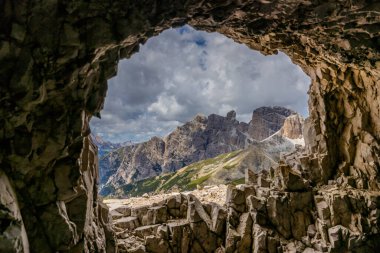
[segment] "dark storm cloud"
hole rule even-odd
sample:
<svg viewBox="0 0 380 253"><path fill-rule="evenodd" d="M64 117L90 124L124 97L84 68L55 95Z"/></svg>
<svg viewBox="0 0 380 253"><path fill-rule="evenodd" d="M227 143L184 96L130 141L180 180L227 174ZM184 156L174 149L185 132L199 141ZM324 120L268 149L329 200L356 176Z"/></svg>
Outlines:
<svg viewBox="0 0 380 253"><path fill-rule="evenodd" d="M264 56L217 33L200 32L186 26L178 29L171 29L164 32L157 37L151 39L141 48L140 52L134 55L129 59L120 62L117 76L109 81L109 88L104 109L102 113L102 120L93 119L91 123L93 130L111 141L122 141L129 140L140 141L148 139L155 135L165 135L181 123L191 119L198 113L208 114L213 113L224 115L230 110L236 110L240 119L246 121L250 119L253 109L262 106L280 105L294 109L302 114L307 116L307 91L310 80L297 66L293 65L288 57L282 53L274 56Z"/></svg>

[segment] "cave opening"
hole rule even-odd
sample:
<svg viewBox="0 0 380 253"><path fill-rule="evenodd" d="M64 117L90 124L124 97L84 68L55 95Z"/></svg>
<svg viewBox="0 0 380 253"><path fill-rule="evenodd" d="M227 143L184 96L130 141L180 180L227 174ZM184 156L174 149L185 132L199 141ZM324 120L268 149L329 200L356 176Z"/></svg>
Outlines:
<svg viewBox="0 0 380 253"><path fill-rule="evenodd" d="M193 190L198 185L238 183L244 182L244 170L250 166L252 171L266 170L278 163L282 154L293 151L297 145L303 146L302 128L304 120L308 115L307 96L310 79L299 67L290 62L290 58L280 51L277 55L265 56L216 32L210 33L199 31L188 25L169 29L150 39L129 59L119 61L117 75L108 81L108 88L104 109L100 112L101 118L92 118L91 123L92 136L99 149L100 194L109 197L129 197L170 191L173 187L182 190ZM219 157L218 166L222 166L219 161L221 156L241 152L236 163L225 162L224 172L210 166L191 173L187 178L182 178L179 182L166 185L164 181L178 181L178 176L175 172L184 167L194 166L194 163L210 163L209 159ZM151 188L144 185L156 185ZM177 149L183 149L180 153Z"/></svg>
<svg viewBox="0 0 380 253"><path fill-rule="evenodd" d="M374 1L178 1L123 1L14 1L6 0L1 3L0 70L1 89L0 110L0 201L2 232L0 236L0 252L115 252L119 251L146 252L168 252L168 248L183 252L243 252L247 250L279 252L328 251L379 252L380 163L379 152L380 128L380 102L378 98L380 69L378 3ZM193 197L172 199L165 205L173 207L173 215L189 210L189 217L182 215L189 222L173 224L181 226L154 225L147 239L132 237L137 244L129 245L125 236L125 226L140 226L146 214L162 214L165 208L154 206L149 209L132 210L125 208L119 212L138 215L119 220L119 228L113 226L109 211L98 198L97 185L98 174L96 146L91 142L89 120L100 113L107 87L107 80L113 76L119 59L131 57L142 42L166 29L186 24L201 30L220 33L264 54L273 54L279 50L287 55L309 75L312 81L309 91L309 119L305 124L306 151L295 155L278 168L255 188L230 188L231 201L225 209L202 204ZM245 212L245 207L252 204L259 209L251 216ZM247 193L249 201L241 197ZM270 184L261 185L268 179Z"/></svg>

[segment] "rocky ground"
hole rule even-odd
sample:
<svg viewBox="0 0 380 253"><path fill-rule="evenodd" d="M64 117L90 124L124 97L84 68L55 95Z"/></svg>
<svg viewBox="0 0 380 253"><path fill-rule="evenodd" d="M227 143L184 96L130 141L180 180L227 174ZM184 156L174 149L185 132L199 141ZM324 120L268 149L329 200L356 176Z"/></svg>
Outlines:
<svg viewBox="0 0 380 253"><path fill-rule="evenodd" d="M191 194L198 198L202 203L216 203L222 206L224 206L226 202L227 185L220 185L210 186L206 186L203 188L192 191L180 192L174 192L162 194L148 195L147 194L142 197L134 197L122 199L104 199L103 202L109 207L111 211L121 207L127 206L131 208L148 205L158 204L166 199L177 196L182 194L187 196L187 195Z"/></svg>
<svg viewBox="0 0 380 253"><path fill-rule="evenodd" d="M110 207L113 229L116 234L118 248L120 252L142 253L146 252L161 253L228 253L261 252L278 253L361 252L376 252L380 249L379 220L380 193L376 191L365 191L356 189L348 184L338 184L333 180L321 187L316 187L306 178L308 173L316 173L310 162L314 158L306 156L299 157L289 154L279 166L269 171L254 172L250 170L246 171L245 184L208 187L189 192L173 193L126 199L108 199L103 201ZM300 166L290 166L293 160Z"/></svg>
<svg viewBox="0 0 380 253"><path fill-rule="evenodd" d="M186 192L175 192L171 193L125 199L107 199L103 201L109 206L111 215L113 220L113 228L116 233L119 252L208 252L215 251L218 245L222 245L224 240L223 236L225 229L225 223L227 215L226 208L226 200L227 186L223 185L213 186ZM193 240L197 238L203 241Z"/></svg>

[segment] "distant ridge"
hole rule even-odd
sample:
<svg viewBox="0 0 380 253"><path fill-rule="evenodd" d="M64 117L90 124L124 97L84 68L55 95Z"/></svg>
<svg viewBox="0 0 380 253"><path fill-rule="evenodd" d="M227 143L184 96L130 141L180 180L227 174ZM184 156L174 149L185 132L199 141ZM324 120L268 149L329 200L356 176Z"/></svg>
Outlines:
<svg viewBox="0 0 380 253"><path fill-rule="evenodd" d="M141 180L172 172L191 164L195 162L215 157L222 154L250 147L248 146L256 145L266 138L280 131L288 117L292 115L296 115L295 119L301 119L292 125L292 123L288 123L284 134L292 134L289 139L292 139L293 135L302 136L302 127L298 126L294 131L288 128L297 123L302 124L304 119L295 112L282 107L261 107L253 111L252 120L248 123L236 121L236 111L229 111L225 117L220 115L212 114L207 117L203 115L198 115L188 122L181 126L177 127L174 131L164 138L153 137L148 141L118 148L112 151L100 158L101 189L108 186L115 188ZM294 143L290 142L289 147L294 148Z"/></svg>

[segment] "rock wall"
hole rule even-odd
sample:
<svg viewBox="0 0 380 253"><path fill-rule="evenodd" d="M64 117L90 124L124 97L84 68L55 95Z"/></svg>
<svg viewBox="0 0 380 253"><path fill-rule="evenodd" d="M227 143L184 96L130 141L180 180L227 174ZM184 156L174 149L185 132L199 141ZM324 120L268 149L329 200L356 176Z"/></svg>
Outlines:
<svg viewBox="0 0 380 253"><path fill-rule="evenodd" d="M302 133L304 122L304 120L300 115L296 114L297 115L292 115L285 119L283 126L281 129L281 134L285 137L292 139L298 139L303 138L303 133Z"/></svg>
<svg viewBox="0 0 380 253"><path fill-rule="evenodd" d="M149 0L133 1L127 0L105 1L47 1L5 0L0 3L0 133L0 168L9 180L8 188L13 188L9 203L17 201L30 246L32 252L68 251L73 252L103 252L109 247L112 236L101 224L107 220L106 210L101 208L97 200L96 152L87 137L90 131L88 122L92 116L100 116L107 88L107 79L115 75L118 59L129 57L138 50L139 45L165 29L187 23L201 30L216 31L265 54L273 54L281 49L312 78L309 103L310 116L304 130L308 152L302 160L313 166L311 185L320 186L332 180L340 187L351 186L362 192L366 189L379 191L379 176L380 102L378 98L380 69L379 2L370 0L346 1L293 0L257 1L253 0L197 1L174 0L162 1ZM13 246L14 240L22 242L23 247L27 247L25 237L8 238L4 234L12 218L1 218L3 242ZM17 209L12 207L10 212L16 220L20 220ZM21 246L15 246L13 251L22 250ZM347 224L338 219L339 224Z"/></svg>
<svg viewBox="0 0 380 253"><path fill-rule="evenodd" d="M0 251L3 252L22 252L29 253L29 244L28 239L23 222L16 194L13 187L10 182L7 176L0 170L0 206L1 220Z"/></svg>
<svg viewBox="0 0 380 253"><path fill-rule="evenodd" d="M259 141L263 140L268 137L272 135L281 129L284 125L286 118L292 115L297 113L293 111L282 107L274 106L276 107L261 107L254 110L253 112L251 121L249 123L249 127L248 132L250 136Z"/></svg>
<svg viewBox="0 0 380 253"><path fill-rule="evenodd" d="M201 202L191 193L177 193L157 203L144 206L117 205L109 211L113 218L113 227L117 234L117 242L120 252L148 252L159 253L163 252L180 253L238 253L255 252L281 253L360 252L377 252L380 248L379 217L380 192L366 192L352 188L341 189L335 185L330 185L314 190L301 174L307 172L302 168L298 170L286 164L282 164L270 173L261 172L258 174L248 171L245 185L228 186L226 200L220 203Z"/></svg>

